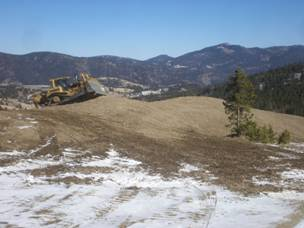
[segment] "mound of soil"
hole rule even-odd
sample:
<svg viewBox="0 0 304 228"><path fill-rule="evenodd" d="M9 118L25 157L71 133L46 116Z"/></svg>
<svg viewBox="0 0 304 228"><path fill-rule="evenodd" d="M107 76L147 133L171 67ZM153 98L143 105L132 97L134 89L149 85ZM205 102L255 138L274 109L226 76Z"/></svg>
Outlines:
<svg viewBox="0 0 304 228"><path fill-rule="evenodd" d="M187 131L194 131L203 135L210 136L225 137L230 131L225 127L227 120L222 103L222 100L208 97L181 97L162 101L152 102L147 102L132 100L125 98L110 96L100 97L90 101L81 103L64 106L53 107L48 110L60 110L87 115L94 116L109 122L114 126L120 127L140 133L153 138L169 138L182 137ZM299 116L283 114L259 110L253 110L257 121L261 125L266 125L271 124L276 132L280 132L286 129L290 131L294 139L304 139L304 118Z"/></svg>

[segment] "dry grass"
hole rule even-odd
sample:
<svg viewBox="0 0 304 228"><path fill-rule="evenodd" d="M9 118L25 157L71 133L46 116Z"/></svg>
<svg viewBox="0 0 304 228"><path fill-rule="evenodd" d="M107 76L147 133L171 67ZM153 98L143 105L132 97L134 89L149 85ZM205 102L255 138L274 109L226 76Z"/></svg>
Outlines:
<svg viewBox="0 0 304 228"><path fill-rule="evenodd" d="M60 153L63 147L70 147L82 149L88 149L97 153L103 152L112 144L123 153L142 162L150 168L165 175L171 175L178 170L181 162L206 165L211 172L217 177L217 183L226 186L232 190L247 192L257 192L267 190L279 190L272 186L255 186L252 182L253 177L258 177L276 180L278 176L278 171L286 166L297 168L304 162L304 154L299 154L297 159L288 159L276 161L270 161L267 156L275 156L280 149L265 148L264 146L252 144L244 140L234 139L226 137L229 132L225 127L226 117L221 100L207 97L186 97L150 103L118 97L107 96L81 103L47 108L39 110L17 111L0 111L0 151L5 151L15 149L23 150L36 148L44 143L51 137L55 137L50 146L40 151L37 155L53 154ZM256 117L260 125L271 123L276 132L285 129L290 131L293 137L299 140L304 140L304 117L294 116L255 110ZM29 124L27 118L34 118L38 123L31 128L19 130L16 126ZM203 172L198 175L203 179L207 176ZM5 164L13 161L0 161ZM294 190L300 187L295 185Z"/></svg>
<svg viewBox="0 0 304 228"><path fill-rule="evenodd" d="M162 101L148 103L148 102L139 101L118 97L109 96L98 98L84 103L48 108L52 110L64 110L76 113L81 113L87 115L96 116L112 125L122 127L145 135L154 138L177 138L189 131L194 131L202 135L222 137L226 136L230 132L225 126L227 122L226 116L223 109L222 100L208 97L183 97ZM289 130L294 138L299 139L304 139L304 117L275 113L267 111L255 110L254 111L258 124L271 124L275 131L281 132L285 129Z"/></svg>

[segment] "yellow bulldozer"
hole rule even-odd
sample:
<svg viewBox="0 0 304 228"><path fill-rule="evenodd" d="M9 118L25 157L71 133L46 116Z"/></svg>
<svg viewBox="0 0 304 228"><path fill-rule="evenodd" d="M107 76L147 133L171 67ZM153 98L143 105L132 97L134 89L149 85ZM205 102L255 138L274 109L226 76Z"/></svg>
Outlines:
<svg viewBox="0 0 304 228"><path fill-rule="evenodd" d="M33 94L32 97L33 102L36 107L43 106L65 104L72 103L90 99L99 96L106 95L107 91L105 87L99 83L99 81L95 78L86 73L81 73L75 76L74 81L69 77L61 77L50 79L50 86L47 91L43 91Z"/></svg>

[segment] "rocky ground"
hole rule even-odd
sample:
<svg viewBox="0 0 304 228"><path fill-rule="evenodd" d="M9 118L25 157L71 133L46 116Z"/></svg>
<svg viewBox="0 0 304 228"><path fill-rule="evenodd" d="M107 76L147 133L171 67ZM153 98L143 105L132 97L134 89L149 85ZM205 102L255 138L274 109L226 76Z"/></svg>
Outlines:
<svg viewBox="0 0 304 228"><path fill-rule="evenodd" d="M224 224L232 227L247 221L248 227L267 226L292 227L301 222L304 216L303 192L304 186L304 126L304 118L281 114L255 110L256 118L260 124L270 123L278 133L286 128L292 133L294 143L287 147L254 144L242 139L238 140L227 137L228 130L224 128L226 121L221 100L201 97L189 97L149 103L117 97L102 97L83 103L53 107L36 110L0 111L0 179L2 183L0 200L2 205L11 205L6 209L0 210L0 223L8 225L25 226L35 225L64 226L95 226L124 227L128 226L139 227L151 226L155 227L180 225L184 227L218 227Z"/></svg>

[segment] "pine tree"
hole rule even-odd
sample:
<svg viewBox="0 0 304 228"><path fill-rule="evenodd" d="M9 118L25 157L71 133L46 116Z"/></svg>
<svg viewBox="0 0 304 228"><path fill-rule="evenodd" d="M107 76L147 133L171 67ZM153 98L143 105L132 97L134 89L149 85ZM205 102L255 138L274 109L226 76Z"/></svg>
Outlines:
<svg viewBox="0 0 304 228"><path fill-rule="evenodd" d="M281 134L278 139L278 143L281 144L286 144L290 143L291 137L290 132L288 130L284 130Z"/></svg>
<svg viewBox="0 0 304 228"><path fill-rule="evenodd" d="M253 115L250 111L250 109L253 104L255 100L255 93L254 87L250 80L248 79L246 75L241 69L236 69L234 76L231 77L227 85L225 92L225 100L223 104L225 108L225 113L228 115L229 125L228 125L231 129L231 134L234 136L239 136L243 134L246 130L247 126L251 121Z"/></svg>

